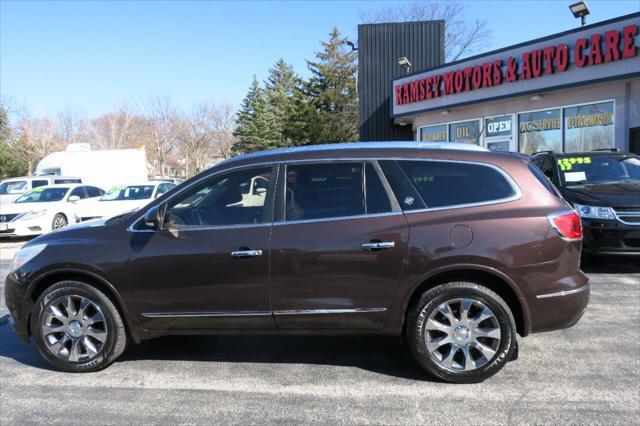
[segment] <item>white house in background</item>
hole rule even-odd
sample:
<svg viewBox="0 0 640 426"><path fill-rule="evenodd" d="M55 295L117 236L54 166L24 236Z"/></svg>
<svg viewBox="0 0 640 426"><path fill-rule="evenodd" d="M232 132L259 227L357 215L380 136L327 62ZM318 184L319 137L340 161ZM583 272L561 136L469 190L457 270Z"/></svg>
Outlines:
<svg viewBox="0 0 640 426"><path fill-rule="evenodd" d="M36 167L35 174L42 174L73 176L81 178L84 184L97 186L106 190L116 185L125 185L136 182L146 181L148 177L145 148L135 149L92 150L88 144L70 144L65 150L52 153L43 158Z"/></svg>

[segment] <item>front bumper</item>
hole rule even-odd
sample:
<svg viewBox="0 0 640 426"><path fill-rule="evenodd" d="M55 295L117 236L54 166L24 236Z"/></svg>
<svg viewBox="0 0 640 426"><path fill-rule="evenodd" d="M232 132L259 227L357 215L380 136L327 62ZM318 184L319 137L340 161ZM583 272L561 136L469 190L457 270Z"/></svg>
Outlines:
<svg viewBox="0 0 640 426"><path fill-rule="evenodd" d="M31 301L25 294L27 286L18 280L14 273L10 273L5 280L5 302L9 310L10 315L12 319L12 328L17 335L24 341L28 341L30 337L29 328L29 314L32 307L26 303Z"/></svg>
<svg viewBox="0 0 640 426"><path fill-rule="evenodd" d="M44 227L45 225L42 220L36 219L31 220L11 222L6 223L6 230L3 225L0 229L0 237L15 237L30 236L39 235L45 232Z"/></svg>
<svg viewBox="0 0 640 426"><path fill-rule="evenodd" d="M617 220L607 220L582 218L583 232L583 252L596 255L624 255L631 256L640 255L640 224L636 225L625 224Z"/></svg>

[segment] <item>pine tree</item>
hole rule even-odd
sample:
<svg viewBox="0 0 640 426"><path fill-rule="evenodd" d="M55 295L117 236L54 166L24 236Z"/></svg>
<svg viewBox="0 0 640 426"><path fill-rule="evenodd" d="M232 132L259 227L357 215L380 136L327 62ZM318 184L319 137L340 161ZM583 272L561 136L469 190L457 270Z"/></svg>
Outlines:
<svg viewBox="0 0 640 426"><path fill-rule="evenodd" d="M307 61L312 75L309 81L305 84L304 91L311 107L313 116L308 118L307 136L310 143L323 143L353 141L358 139L358 128L359 118L357 90L357 54L346 46L347 39L341 35L338 29L334 28L330 34L329 42L322 42L323 50L316 53L317 62Z"/></svg>
<svg viewBox="0 0 640 426"><path fill-rule="evenodd" d="M236 155L280 147L282 132L282 126L274 113L268 106L264 91L254 75L253 81L248 93L244 99L240 110L237 115L236 122L237 126L234 136L238 139L231 150Z"/></svg>
<svg viewBox="0 0 640 426"><path fill-rule="evenodd" d="M300 91L302 80L294 71L292 66L288 64L281 58L273 67L269 69L269 75L265 83L265 95L268 106L272 111L282 126L282 131L281 140L279 145L283 147L297 145L301 144L302 141L297 137L295 129L293 125L293 118L296 110L295 105L296 97Z"/></svg>

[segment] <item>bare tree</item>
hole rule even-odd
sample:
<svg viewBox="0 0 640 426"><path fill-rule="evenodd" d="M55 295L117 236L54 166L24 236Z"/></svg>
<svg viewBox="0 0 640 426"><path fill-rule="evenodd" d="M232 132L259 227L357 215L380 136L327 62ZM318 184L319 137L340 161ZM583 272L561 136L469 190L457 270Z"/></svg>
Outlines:
<svg viewBox="0 0 640 426"><path fill-rule="evenodd" d="M147 103L147 110L148 128L153 156L153 172L157 175L164 176L166 168L168 155L177 150L183 130L183 122L180 118L177 110L168 96L151 96Z"/></svg>
<svg viewBox="0 0 640 426"><path fill-rule="evenodd" d="M63 148L72 143L89 143L91 137L89 123L86 118L68 108L66 108L58 114L57 118L59 139Z"/></svg>
<svg viewBox="0 0 640 426"><path fill-rule="evenodd" d="M195 105L190 113L182 119L181 147L185 160L185 172L187 177L193 176L202 170L206 164L211 152L211 144L214 132L214 128L211 119L212 112L214 108L214 104L205 102Z"/></svg>
<svg viewBox="0 0 640 426"><path fill-rule="evenodd" d="M213 139L213 159L226 159L230 157L231 152L231 148L235 140L233 133L235 129L235 119L236 109L232 104L224 102L217 105L211 117L215 131Z"/></svg>
<svg viewBox="0 0 640 426"><path fill-rule="evenodd" d="M114 111L103 115L91 121L91 131L93 140L96 147L102 149L122 149L138 147L144 144L142 135L145 125L144 118L138 115L127 105L123 103L117 106Z"/></svg>
<svg viewBox="0 0 640 426"><path fill-rule="evenodd" d="M450 1L440 1L424 0L406 3L393 7L382 8L375 11L361 13L361 20L366 23L405 22L414 21L437 20L445 20L445 43L444 43L446 62L451 62L478 52L484 47L491 36L491 32L488 28L486 20L467 21L464 15L464 5L458 2Z"/></svg>
<svg viewBox="0 0 640 426"><path fill-rule="evenodd" d="M59 149L61 145L57 122L45 117L41 117L33 118L26 107L17 112L17 123L15 131L16 136L11 147L27 165L28 173L32 174L38 161L47 155Z"/></svg>

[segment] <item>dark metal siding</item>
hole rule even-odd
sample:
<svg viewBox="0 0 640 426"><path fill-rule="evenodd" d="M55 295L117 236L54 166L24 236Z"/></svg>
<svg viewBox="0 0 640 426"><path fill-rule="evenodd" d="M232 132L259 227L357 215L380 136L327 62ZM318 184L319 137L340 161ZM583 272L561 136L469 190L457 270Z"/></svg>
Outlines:
<svg viewBox="0 0 640 426"><path fill-rule="evenodd" d="M360 141L409 140L413 139L412 126L401 126L393 125L391 118L392 81L405 73L397 62L398 58L406 56L412 64L411 72L425 71L444 63L444 21L431 21L379 24L366 24L358 26L358 47L359 61L358 80L360 123Z"/></svg>

